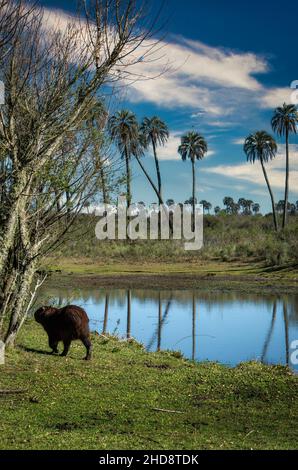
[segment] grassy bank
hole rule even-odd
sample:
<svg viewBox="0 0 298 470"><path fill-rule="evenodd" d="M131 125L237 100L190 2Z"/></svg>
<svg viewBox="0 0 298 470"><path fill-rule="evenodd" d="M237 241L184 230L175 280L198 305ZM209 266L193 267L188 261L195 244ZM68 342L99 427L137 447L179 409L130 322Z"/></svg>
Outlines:
<svg viewBox="0 0 298 470"><path fill-rule="evenodd" d="M50 258L49 262L64 260L72 262L83 258L94 264L129 264L137 262L140 264L149 263L184 264L199 265L205 262L220 263L260 263L268 267L298 264L298 249L297 245L298 223L298 216L291 216L287 227L284 232L277 233L273 231L271 217L235 215L204 216L204 248L198 251L185 251L184 242L179 240L149 241L98 241L95 236L95 227L99 218L82 214L76 222L64 243L55 251L55 255Z"/></svg>
<svg viewBox="0 0 298 470"><path fill-rule="evenodd" d="M71 274L73 279L80 284L101 282L104 286L115 283L124 287L144 283L150 275L150 286L199 288L207 284L217 287L230 289L242 287L249 290L253 285L262 288L275 287L296 289L298 277L298 255L297 248L298 216L291 217L287 230L282 234L277 234L272 231L271 217L239 216L205 216L204 247L201 251L185 251L183 241L98 241L95 236L95 227L97 219L91 216L82 216L75 225L72 232L58 250L44 261L43 267L47 270L59 274L59 280L63 275L66 282L72 282L70 278L65 278Z"/></svg>
<svg viewBox="0 0 298 470"><path fill-rule="evenodd" d="M115 339L93 336L94 358L89 364L81 360L84 354L83 346L77 342L72 345L69 357L65 358L43 354L47 350L46 337L41 328L32 321L28 321L20 335L17 349L8 352L6 366L0 366L0 414L1 449L237 449L284 449L297 448L297 434L294 420L298 413L297 392L297 379L284 367L269 367L254 363L242 365L232 370L216 364L197 364L184 360L174 353L147 353L136 343L119 342Z"/></svg>

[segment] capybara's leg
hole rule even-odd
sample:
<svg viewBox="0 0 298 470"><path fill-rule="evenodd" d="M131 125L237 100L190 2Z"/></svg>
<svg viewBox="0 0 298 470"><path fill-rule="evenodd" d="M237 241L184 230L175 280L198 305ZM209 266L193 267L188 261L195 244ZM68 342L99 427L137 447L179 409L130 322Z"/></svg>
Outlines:
<svg viewBox="0 0 298 470"><path fill-rule="evenodd" d="M52 353L58 353L58 347L57 349L58 344L58 343L59 342L54 339L50 337L49 338L49 346L52 350Z"/></svg>
<svg viewBox="0 0 298 470"><path fill-rule="evenodd" d="M63 341L64 347L64 349L61 355L62 356L66 356L68 353L71 342L70 340L65 340Z"/></svg>
<svg viewBox="0 0 298 470"><path fill-rule="evenodd" d="M81 340L85 346L87 350L87 354L86 355L85 360L91 360L92 354L92 344L89 337L85 336L81 338Z"/></svg>

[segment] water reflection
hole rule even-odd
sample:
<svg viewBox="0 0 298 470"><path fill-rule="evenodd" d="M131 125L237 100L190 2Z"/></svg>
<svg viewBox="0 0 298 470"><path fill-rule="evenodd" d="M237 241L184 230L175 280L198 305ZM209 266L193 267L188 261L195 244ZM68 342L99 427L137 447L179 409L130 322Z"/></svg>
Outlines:
<svg viewBox="0 0 298 470"><path fill-rule="evenodd" d="M102 334L106 334L107 333L108 319L109 301L109 295L108 292L105 296L105 301L104 316L103 325Z"/></svg>
<svg viewBox="0 0 298 470"><path fill-rule="evenodd" d="M264 364L269 345L271 340L274 328L276 318L277 306L277 301L275 300L273 304L272 318L270 326L267 337L266 337L262 354L261 359L261 360Z"/></svg>
<svg viewBox="0 0 298 470"><path fill-rule="evenodd" d="M44 289L36 304L54 304L58 305L77 304L85 308L89 314L92 329L104 334L111 333L128 339L134 338L143 343L149 351L165 349L179 350L187 357L194 360L210 360L232 365L248 360L257 360L267 363L291 364L291 342L298 339L298 296L290 295L286 296L246 294L236 292L214 293L184 290L174 291L167 291L108 289Z"/></svg>

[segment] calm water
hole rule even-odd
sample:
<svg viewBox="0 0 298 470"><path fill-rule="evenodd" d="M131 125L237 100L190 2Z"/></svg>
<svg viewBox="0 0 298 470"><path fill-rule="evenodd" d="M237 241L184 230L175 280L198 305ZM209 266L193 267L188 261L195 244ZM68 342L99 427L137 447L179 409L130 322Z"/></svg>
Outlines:
<svg viewBox="0 0 298 470"><path fill-rule="evenodd" d="M58 306L69 304L79 305L86 309L91 322L91 329L100 333L110 333L123 338L132 337L143 343L148 350L155 351L159 349L181 351L185 357L199 361L216 361L233 366L243 361L256 360L272 364L288 364L298 373L298 365L291 364L291 343L298 338L298 296L246 295L237 293L203 294L197 291L186 290L180 291L125 290L81 289L73 290L46 289L39 298L36 306L44 304L54 304Z"/></svg>

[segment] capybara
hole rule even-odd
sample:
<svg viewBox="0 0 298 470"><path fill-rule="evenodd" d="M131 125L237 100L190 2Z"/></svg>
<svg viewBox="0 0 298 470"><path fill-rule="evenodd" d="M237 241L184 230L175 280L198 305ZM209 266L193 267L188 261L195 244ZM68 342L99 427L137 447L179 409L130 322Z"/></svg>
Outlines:
<svg viewBox="0 0 298 470"><path fill-rule="evenodd" d="M35 313L35 320L42 325L48 335L49 345L53 353L59 353L57 348L59 341L62 341L64 345L64 349L61 356L66 356L69 350L70 345L73 340L81 340L87 349L86 360L91 360L91 355L92 347L90 339L89 319L85 310L80 307L71 305L61 308L57 308L46 306L39 308Z"/></svg>

